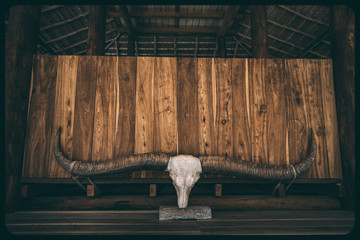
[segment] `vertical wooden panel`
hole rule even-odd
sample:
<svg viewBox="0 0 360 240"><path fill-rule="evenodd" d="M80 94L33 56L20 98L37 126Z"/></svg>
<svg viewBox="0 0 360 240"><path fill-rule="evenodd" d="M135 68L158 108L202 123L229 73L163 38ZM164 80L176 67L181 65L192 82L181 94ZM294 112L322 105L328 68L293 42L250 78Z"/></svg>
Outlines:
<svg viewBox="0 0 360 240"><path fill-rule="evenodd" d="M53 114L55 95L55 91L57 71L57 57L45 56L36 56L34 59L33 71L32 75L30 91L30 95L27 125L24 154L23 175L25 177L42 177L47 176L47 157L49 149L53 119Z"/></svg>
<svg viewBox="0 0 360 240"><path fill-rule="evenodd" d="M268 154L268 161L269 165L276 165L274 166L286 165L286 153L285 149L286 135L286 119L285 84L286 79L284 76L284 67L282 59L266 59L266 70L265 74L266 82L266 90L267 112L268 125L267 126Z"/></svg>
<svg viewBox="0 0 360 240"><path fill-rule="evenodd" d="M54 139L57 130L60 126L62 128L61 137L61 148L65 155L72 159L72 144L74 120L76 85L78 62L78 56L60 56L58 62L57 74L56 89L56 94L54 111L54 123L53 128L52 139ZM63 169L58 165L52 152L52 145L50 145L49 158L50 161L48 170L49 172L49 177L69 177L70 175Z"/></svg>
<svg viewBox="0 0 360 240"><path fill-rule="evenodd" d="M94 125L92 155L92 161L112 159L114 157L115 141L114 135L115 131L115 111L116 93L115 82L118 80L115 75L115 71L117 71L117 58L111 57L98 57L97 68L97 80L96 85L95 106Z"/></svg>
<svg viewBox="0 0 360 240"><path fill-rule="evenodd" d="M234 150L233 155L235 159L251 161L251 124L249 116L249 101L247 92L248 80L247 72L248 70L247 59L241 59L233 58L232 61L232 71L231 69L232 77L232 96L233 104L232 102L233 110L233 142Z"/></svg>
<svg viewBox="0 0 360 240"><path fill-rule="evenodd" d="M215 121L215 112L216 108L213 103L216 98L216 91L212 91L216 88L216 83L213 79L212 68L212 59L206 58L198 58L197 61L198 92L198 106L199 128L199 155L209 155L214 154L217 148L216 142Z"/></svg>
<svg viewBox="0 0 360 240"><path fill-rule="evenodd" d="M150 152L154 151L154 104L153 98L154 92L154 74L155 58L147 57L138 57L137 60L136 90L136 100L135 135L135 142L134 153L137 154ZM133 177L145 176L145 171L142 171L139 176L139 172L134 172Z"/></svg>
<svg viewBox="0 0 360 240"><path fill-rule="evenodd" d="M136 94L135 96L137 63L136 58L132 57L127 57L125 58L117 58L117 80L115 81L116 97L116 107L115 122L116 126L115 133L115 157L132 154L134 153L135 135L135 114Z"/></svg>
<svg viewBox="0 0 360 240"><path fill-rule="evenodd" d="M251 135L252 145L252 161L258 163L268 164L268 160L267 131L267 108L266 95L265 72L265 63L266 59L249 59L249 83L250 108L250 116L252 124L252 131Z"/></svg>
<svg viewBox="0 0 360 240"><path fill-rule="evenodd" d="M300 159L305 158L307 151L307 146L309 130L309 120L308 111L306 107L307 90L305 89L306 75L304 71L304 60L290 59L285 59L284 62L286 83L285 92L287 119L287 129L286 144L287 148L286 165L293 164ZM312 170L310 170L305 174L308 178L312 176Z"/></svg>
<svg viewBox="0 0 360 240"><path fill-rule="evenodd" d="M79 64L78 66L75 108L73 141L72 145L73 147L72 156L74 159L86 161L91 161L92 153L92 144L94 125L95 101L95 95L97 76L97 57L91 56L84 56L79 58Z"/></svg>
<svg viewBox="0 0 360 240"><path fill-rule="evenodd" d="M176 154L177 152L177 137L178 139L177 130L177 81L177 63L176 58L156 58L155 63L154 95L154 131L154 143L156 152L164 152Z"/></svg>
<svg viewBox="0 0 360 240"><path fill-rule="evenodd" d="M335 98L333 78L332 75L332 60L319 60L319 64L321 84L322 97L324 117L325 129L325 134L326 140L328 161L329 171L329 178L342 178L342 172L340 150L338 130L338 124L337 119Z"/></svg>
<svg viewBox="0 0 360 240"><path fill-rule="evenodd" d="M155 58L154 85L154 142L155 152L163 152L170 153L174 155L178 154L178 143L177 108L177 62L176 58L163 58ZM147 177L162 177L166 178L169 176L167 172L161 172L148 174Z"/></svg>
<svg viewBox="0 0 360 240"><path fill-rule="evenodd" d="M217 154L232 157L233 153L233 145L232 122L232 91L231 68L231 59L215 59L215 73L217 88L217 107L216 114L217 136Z"/></svg>
<svg viewBox="0 0 360 240"><path fill-rule="evenodd" d="M315 134L315 138L317 142L317 161L315 162L314 175L318 178L326 178L329 176L329 172L327 154L327 148L325 140L325 127L322 98L320 73L319 72L319 65L317 60L308 59L310 60L305 61L304 68L306 75L306 85L308 93L308 103L310 119L310 124Z"/></svg>
<svg viewBox="0 0 360 240"><path fill-rule="evenodd" d="M178 100L177 100L179 136L178 143L179 147L178 148L180 154L184 154L199 155L199 130L198 107L198 84L196 75L197 67L197 59L193 58L179 58L178 61L177 70L178 74L177 78L178 82Z"/></svg>

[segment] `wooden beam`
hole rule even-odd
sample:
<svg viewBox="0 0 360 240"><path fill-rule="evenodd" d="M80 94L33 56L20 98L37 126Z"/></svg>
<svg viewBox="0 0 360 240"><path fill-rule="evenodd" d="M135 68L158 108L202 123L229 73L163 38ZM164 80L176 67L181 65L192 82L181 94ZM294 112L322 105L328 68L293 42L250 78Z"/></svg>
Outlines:
<svg viewBox="0 0 360 240"><path fill-rule="evenodd" d="M149 196L152 197L156 197L157 195L157 184L150 184L149 189Z"/></svg>
<svg viewBox="0 0 360 240"><path fill-rule="evenodd" d="M129 34L128 37L127 53L128 56L134 56L135 54L135 36L133 34Z"/></svg>
<svg viewBox="0 0 360 240"><path fill-rule="evenodd" d="M335 6L330 8L330 17L332 34L331 53L333 60L333 68L334 84L336 104L341 156L345 190L347 196L346 201L349 208L354 209L355 205L355 126L355 71L355 19L354 12L349 8L345 6Z"/></svg>
<svg viewBox="0 0 360 240"><path fill-rule="evenodd" d="M57 54L54 49L43 41L42 37L39 36L38 43L40 45L50 54L54 55L58 55Z"/></svg>
<svg viewBox="0 0 360 240"><path fill-rule="evenodd" d="M241 195L223 196L219 198L212 196L192 195L189 200L189 205L201 205L205 204L215 210L260 210L283 209L341 209L341 204L338 197L315 195L289 195L282 198L278 198L266 195ZM160 195L155 198L148 195L132 195L110 196L102 196L95 198L90 198L78 196L68 197L35 197L23 199L23 208L30 210L34 209L36 210L40 209L45 210L66 210L70 209L85 210L89 210L94 209L98 210L121 209L142 209L140 210L151 209L158 210L160 206L176 206L176 194L171 195Z"/></svg>
<svg viewBox="0 0 360 240"><path fill-rule="evenodd" d="M5 157L6 167L5 171L6 207L6 211L15 211L19 205L20 183L22 172L24 148L25 136L27 121L28 105L31 80L31 73L33 61L33 55L36 51L39 30L40 14L41 13L40 6L25 5L25 6L17 5L10 8L8 29L6 34L5 47Z"/></svg>
<svg viewBox="0 0 360 240"><path fill-rule="evenodd" d="M231 5L229 5L226 10L225 15L218 33L218 37L224 37L227 31L232 25L233 21L233 17L237 12L239 10L240 6L236 5L235 6Z"/></svg>
<svg viewBox="0 0 360 240"><path fill-rule="evenodd" d="M234 59L236 57L236 53L237 53L239 43L240 42L236 41L236 45L234 50L233 57Z"/></svg>
<svg viewBox="0 0 360 240"><path fill-rule="evenodd" d="M67 19L63 21L52 24L49 25L44 27L40 28L40 31L44 31L54 27L57 27L65 24L76 20L82 17L84 17L90 14L88 13L90 12L84 12L84 13L77 15L71 18Z"/></svg>
<svg viewBox="0 0 360 240"><path fill-rule="evenodd" d="M175 16L175 28L179 28L179 24L180 20L178 16ZM175 12L178 14L180 11L180 5L176 5L175 8Z"/></svg>
<svg viewBox="0 0 360 240"><path fill-rule="evenodd" d="M221 37L217 39L218 43L218 47L217 52L218 50L218 55L220 58L224 58L226 57L226 53L225 38L223 37Z"/></svg>
<svg viewBox="0 0 360 240"><path fill-rule="evenodd" d="M134 33L133 25L132 24L131 20L129 16L128 10L126 6L127 5L120 5L119 8L121 15L122 19L123 18L125 25L126 29L127 27L127 32L131 35L135 34Z"/></svg>
<svg viewBox="0 0 360 240"><path fill-rule="evenodd" d="M308 16L306 16L297 11L293 10L290 8L286 6L282 5L278 5L277 7L278 7L285 10L289 12L306 20L314 22L320 24L324 26L329 27L329 24L320 20L312 18ZM321 7L323 7L322 5Z"/></svg>
<svg viewBox="0 0 360 240"><path fill-rule="evenodd" d="M195 51L194 56L196 59L198 48L198 37L196 37L195 41L196 39L195 44Z"/></svg>
<svg viewBox="0 0 360 240"><path fill-rule="evenodd" d="M222 184L215 184L215 197L221 197L222 195Z"/></svg>
<svg viewBox="0 0 360 240"><path fill-rule="evenodd" d="M97 6L93 5L95 6L90 6L89 27L88 33L87 50L87 55L104 55L105 47L105 43L106 21L106 7L104 6Z"/></svg>
<svg viewBox="0 0 360 240"><path fill-rule="evenodd" d="M264 5L253 5L255 6L250 6L251 15L250 13L251 21L251 33L252 49L252 53L253 57L260 58L265 58L269 57L268 33L267 28L267 19L266 6Z"/></svg>
<svg viewBox="0 0 360 240"><path fill-rule="evenodd" d="M331 33L327 30L325 30L320 36L313 40L307 45L299 56L299 58L305 57L308 53L312 51L321 41L327 38L330 34Z"/></svg>
<svg viewBox="0 0 360 240"><path fill-rule="evenodd" d="M145 33L156 34L154 33L161 34L174 34L178 35L183 34L210 34L214 35L218 34L219 30L215 28L184 28L164 27L157 27L159 28L151 27L138 27L133 30L137 33ZM116 29L120 32L125 32L129 31L124 27ZM234 34L237 32L234 30L228 30L227 33L230 34Z"/></svg>
<svg viewBox="0 0 360 240"><path fill-rule="evenodd" d="M218 18L220 19L225 17L225 14L217 13L199 13L181 12L177 12L175 8L175 12L146 12L148 11L131 12L129 13L129 17L153 18L158 17L169 17L174 18L172 17L185 18ZM119 11L109 11L109 16L112 17L121 17L124 15ZM245 15L241 14L234 14L231 18L243 19Z"/></svg>

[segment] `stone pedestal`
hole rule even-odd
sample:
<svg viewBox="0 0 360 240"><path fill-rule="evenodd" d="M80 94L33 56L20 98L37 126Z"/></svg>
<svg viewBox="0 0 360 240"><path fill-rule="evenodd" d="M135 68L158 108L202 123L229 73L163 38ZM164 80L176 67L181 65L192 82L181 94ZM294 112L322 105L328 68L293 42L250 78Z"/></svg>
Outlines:
<svg viewBox="0 0 360 240"><path fill-rule="evenodd" d="M207 206L189 206L185 209L181 209L175 206L160 206L159 213L159 220L164 220L185 219L211 219L212 215L211 208Z"/></svg>

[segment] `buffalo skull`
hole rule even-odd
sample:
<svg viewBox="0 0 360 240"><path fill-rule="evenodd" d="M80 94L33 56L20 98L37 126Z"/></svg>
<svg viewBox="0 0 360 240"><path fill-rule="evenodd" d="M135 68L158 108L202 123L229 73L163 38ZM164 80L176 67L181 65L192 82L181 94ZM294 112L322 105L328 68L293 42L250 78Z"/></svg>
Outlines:
<svg viewBox="0 0 360 240"><path fill-rule="evenodd" d="M83 161L73 161L65 157L60 148L60 138L61 128L59 128L54 143L54 154L57 161L61 166L73 176L92 176L109 174L113 174L121 172L139 170L164 170L169 171L170 176L176 189L179 208L187 208L189 194L192 188L200 177L200 173L213 173L273 180L282 180L293 179L305 173L311 166L316 156L316 142L312 129L311 132L311 142L306 157L296 164L283 167L270 166L259 164L255 164L249 161L241 160L237 160L224 156L199 156L199 158L189 155L184 155L172 156L166 153L148 153L125 156L110 160L105 160L93 162Z"/></svg>

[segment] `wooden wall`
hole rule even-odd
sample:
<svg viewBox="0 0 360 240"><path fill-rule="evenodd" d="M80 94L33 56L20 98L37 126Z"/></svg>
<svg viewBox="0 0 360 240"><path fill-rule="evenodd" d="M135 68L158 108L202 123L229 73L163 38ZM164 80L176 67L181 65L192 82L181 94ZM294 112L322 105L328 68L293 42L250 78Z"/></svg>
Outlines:
<svg viewBox="0 0 360 240"><path fill-rule="evenodd" d="M304 178L342 178L331 60L295 59L227 59L195 58L77 56L35 56L33 70L30 97L23 172L23 177L46 178L66 178L70 176L57 164L52 152L52 143L56 130L60 125L64 130L61 135L62 149L71 158L79 160L92 161L112 158L123 155L150 152L166 152L174 154L213 155L225 155L265 164L282 166L296 162L307 154L309 130L313 127L318 145L316 161ZM132 173L132 177L168 177L166 172L141 171Z"/></svg>

